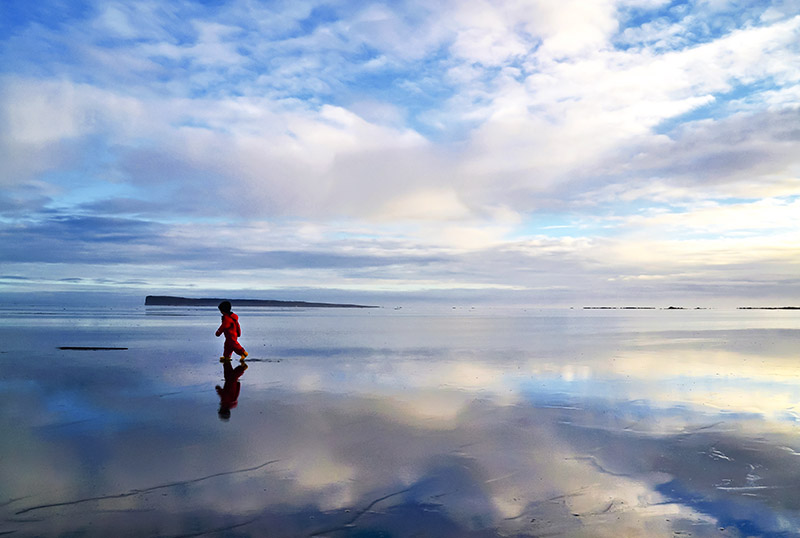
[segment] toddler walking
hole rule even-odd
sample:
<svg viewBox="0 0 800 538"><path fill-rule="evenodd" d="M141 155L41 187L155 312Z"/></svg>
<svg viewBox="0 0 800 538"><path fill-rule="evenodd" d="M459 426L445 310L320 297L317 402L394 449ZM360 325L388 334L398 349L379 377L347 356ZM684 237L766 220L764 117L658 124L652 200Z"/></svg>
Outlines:
<svg viewBox="0 0 800 538"><path fill-rule="evenodd" d="M218 307L222 315L222 322L216 333L217 338L224 333L225 337L224 350L223 356L220 358L220 362L230 361L233 351L240 356L240 362L243 363L248 354L237 339L241 336L241 329L238 320L238 316L231 311L231 303L228 301L222 301Z"/></svg>

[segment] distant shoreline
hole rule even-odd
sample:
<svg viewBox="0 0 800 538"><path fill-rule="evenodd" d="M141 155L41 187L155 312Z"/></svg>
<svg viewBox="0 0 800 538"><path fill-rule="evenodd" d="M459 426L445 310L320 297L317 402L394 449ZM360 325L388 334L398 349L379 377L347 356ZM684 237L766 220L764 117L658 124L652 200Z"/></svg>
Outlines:
<svg viewBox="0 0 800 538"><path fill-rule="evenodd" d="M295 308L299 307L314 308L379 308L378 306L366 305L313 302L299 301L264 300L256 299L234 299L212 298L190 298L171 296L156 296L148 295L145 299L145 306L218 306L220 302L227 300L231 302L232 306L271 307L290 307Z"/></svg>
<svg viewBox="0 0 800 538"><path fill-rule="evenodd" d="M738 307L739 310L800 310L800 306L781 306L779 307Z"/></svg>

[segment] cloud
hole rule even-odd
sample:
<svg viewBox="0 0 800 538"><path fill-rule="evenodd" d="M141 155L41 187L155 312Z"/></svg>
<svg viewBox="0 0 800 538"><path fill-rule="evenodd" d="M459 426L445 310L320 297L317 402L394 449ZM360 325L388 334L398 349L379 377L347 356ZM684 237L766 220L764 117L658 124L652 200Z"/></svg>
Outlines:
<svg viewBox="0 0 800 538"><path fill-rule="evenodd" d="M640 229L656 229L667 235L684 236L691 234L708 234L716 236L762 237L771 231L775 235L785 235L787 239L791 238L795 229L794 223L796 214L800 208L800 199L774 199L764 198L750 203L706 204L679 212L659 212L650 216L641 218L631 217L629 225Z"/></svg>
<svg viewBox="0 0 800 538"><path fill-rule="evenodd" d="M485 106L485 122L472 134L468 170L494 178L493 174L503 174L507 191L515 194L518 188L533 193L571 183L575 175L586 176L588 182L597 182L597 166L629 167L630 153L618 156L619 161L611 165L607 156L645 144L663 144L662 137L653 132L661 123L712 104L739 84L749 84L755 79L793 77L790 59L772 61L770 51L781 50L798 35L797 19L793 19L771 27L737 31L719 40L659 56L616 51L601 52L590 58L539 67L522 82L507 76L494 93L492 102ZM727 120L714 118L696 127L710 136L719 138L720 146L699 148L696 140L687 140L676 153L679 159L689 158L695 151L708 161L687 162L685 172L678 168L665 170L665 175L692 172L696 175L723 174L741 170L743 161L775 167L791 162L796 143L782 136L779 144L752 147L752 155L744 155L736 143L754 146L768 133L778 129L770 122L784 115L787 129L796 114L790 109L768 117L744 115ZM741 137L732 136L731 127L739 123ZM715 152L721 154L718 162L713 159ZM740 162L730 162L734 155Z"/></svg>
<svg viewBox="0 0 800 538"><path fill-rule="evenodd" d="M17 12L0 52L8 60L0 85L1 146L4 222L49 245L53 213L89 219L128 217L135 233L138 220L153 222L152 245L166 245L175 233L199 252L220 243L198 234L244 226L268 230L231 243L234 255L309 250L307 270L318 263L338 272L342 267L316 253L352 249L363 263L357 278L383 286L393 277L437 286L540 288L541 267L554 272L544 287L557 289L596 279L688 273L682 270L656 271L646 255L638 272L632 255L614 270L598 250L609 244L621 253L645 247L647 241L629 233L636 224L660 239L672 233L709 236L706 263L725 267L728 233L761 236L766 250L779 251L787 243L756 205L791 204L797 187L797 40L800 18L784 5L739 7L718 2L676 6L662 2L597 0L574 7L543 2L397 3L391 5L300 2L267 6L240 1L215 6L192 2L90 3L83 9L60 14ZM336 235L342 228L369 229L384 257L398 256L400 271L378 278L355 235ZM570 252L564 256L529 254L542 236ZM142 244L119 258L145 269L149 246ZM310 245L297 236L291 226L330 229ZM668 251L695 260L690 243L676 241ZM739 212L761 219L752 227L731 228ZM290 249L267 236L275 229L287 232ZM400 252L415 249L431 254L418 256L420 266ZM297 272L289 278L294 285L310 274ZM477 252L476 268L462 262ZM192 260L198 255L175 248Z"/></svg>

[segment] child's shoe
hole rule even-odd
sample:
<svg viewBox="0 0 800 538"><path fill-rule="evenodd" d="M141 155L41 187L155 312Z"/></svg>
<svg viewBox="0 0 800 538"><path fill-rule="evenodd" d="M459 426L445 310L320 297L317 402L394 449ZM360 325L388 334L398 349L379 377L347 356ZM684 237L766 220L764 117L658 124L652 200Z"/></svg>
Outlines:
<svg viewBox="0 0 800 538"><path fill-rule="evenodd" d="M245 359L248 355L249 354L245 351L244 351L239 360L241 361L239 362L243 364L245 363Z"/></svg>
<svg viewBox="0 0 800 538"><path fill-rule="evenodd" d="M226 357L222 356L219 360L220 363L228 362L232 359L230 357Z"/></svg>

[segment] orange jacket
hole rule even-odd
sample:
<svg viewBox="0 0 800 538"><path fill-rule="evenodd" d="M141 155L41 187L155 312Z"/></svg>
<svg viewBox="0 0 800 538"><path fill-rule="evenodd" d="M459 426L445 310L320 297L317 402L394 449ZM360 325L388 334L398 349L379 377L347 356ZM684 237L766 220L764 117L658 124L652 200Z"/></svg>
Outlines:
<svg viewBox="0 0 800 538"><path fill-rule="evenodd" d="M229 314L223 314L221 318L222 322L220 326L216 332L216 336L220 336L224 332L226 339L237 340L241 335L241 329L238 320L238 315L232 312Z"/></svg>

